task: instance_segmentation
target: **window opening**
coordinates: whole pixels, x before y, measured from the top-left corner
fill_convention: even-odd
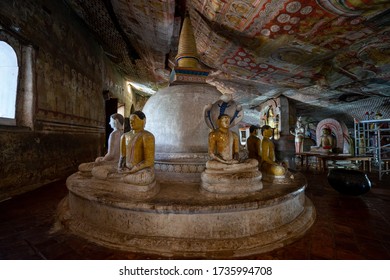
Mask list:
[[[16,53],[10,45],[3,41],[0,41],[0,105],[0,118],[11,119],[15,119],[16,105],[17,86],[18,78],[18,70],[19,70]]]

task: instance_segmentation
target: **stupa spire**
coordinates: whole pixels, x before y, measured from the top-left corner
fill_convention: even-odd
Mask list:
[[[186,15],[182,25],[182,29],[180,35],[178,49],[178,53],[175,58],[177,63],[179,67],[192,68],[199,68],[199,56],[197,52],[195,37],[190,19],[188,15]]]
[[[178,53],[175,58],[176,60],[177,66],[175,66],[171,73],[170,80],[170,85],[192,83],[206,83],[206,79],[209,73],[209,70],[201,69],[200,64],[200,59],[197,51],[195,38],[190,18],[188,14],[184,18],[180,35],[178,49]]]

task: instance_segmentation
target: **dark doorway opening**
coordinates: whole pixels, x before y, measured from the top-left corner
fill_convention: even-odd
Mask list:
[[[107,151],[108,144],[108,140],[109,136],[113,130],[109,124],[110,120],[110,116],[115,113],[117,113],[118,103],[118,99],[116,98],[111,98],[105,101],[105,118],[106,122],[105,141],[105,150]]]

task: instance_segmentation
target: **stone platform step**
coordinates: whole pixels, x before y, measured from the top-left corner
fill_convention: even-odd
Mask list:
[[[104,246],[127,251],[157,254],[164,256],[203,257],[216,258],[229,256],[236,257],[265,252],[284,246],[302,237],[315,221],[315,207],[305,195],[306,179],[297,172],[293,178],[285,182],[271,183],[263,182],[263,190],[248,195],[235,197],[224,197],[217,194],[204,194],[197,183],[161,183],[159,192],[152,197],[140,198],[123,197],[123,195],[96,182],[89,184],[84,181],[89,179],[75,176],[70,184],[68,181],[69,195],[63,200],[59,207],[60,222],[76,234]]]

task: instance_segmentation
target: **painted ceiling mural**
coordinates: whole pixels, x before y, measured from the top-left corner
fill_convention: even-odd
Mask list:
[[[304,103],[316,102],[334,105],[338,102],[351,102],[370,97],[379,97],[390,98],[390,0],[203,0],[147,0],[143,1],[115,0],[98,0],[94,1],[66,0],[70,5],[101,39],[102,44],[106,52],[133,80],[154,88],[167,86],[170,70],[174,66],[181,23],[186,12],[190,15],[197,43],[197,49],[204,67],[212,70],[208,81],[223,92],[233,93],[238,100],[249,107],[258,105],[265,100],[283,94]]]

